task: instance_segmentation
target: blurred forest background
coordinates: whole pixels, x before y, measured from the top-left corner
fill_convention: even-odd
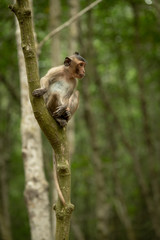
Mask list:
[[[76,50],[87,60],[86,77],[79,81],[78,88],[80,92],[80,106],[69,129],[72,160],[71,164],[72,170],[72,202],[76,205],[72,218],[70,240],[81,240],[160,240],[160,163],[160,76],[160,0],[104,0],[81,17],[74,23],[60,32],[42,46],[39,56],[39,68],[41,77],[53,66],[63,63],[64,58]],[[25,182],[24,166],[22,157],[21,124],[21,99],[16,39],[15,34],[16,30],[15,19],[8,7],[9,3],[5,0],[1,0],[0,17],[0,96],[1,100],[0,107],[0,232],[0,239],[7,240],[31,240],[30,234],[29,219],[24,196]],[[74,1],[39,0],[33,2],[34,18],[35,29],[38,43],[53,29],[66,21],[93,1],[78,0]],[[52,195],[52,153],[51,148],[45,137],[42,134],[44,169],[49,186],[50,206],[51,213],[53,204]]]

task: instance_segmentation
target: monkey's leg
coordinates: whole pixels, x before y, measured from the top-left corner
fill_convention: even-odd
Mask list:
[[[57,108],[56,110],[53,114],[53,116],[55,119],[60,125],[60,126],[64,127],[67,123],[70,116],[70,113],[67,109],[66,111],[67,105],[62,105],[58,107]]]
[[[54,116],[58,118],[59,117],[60,117],[67,120],[68,122],[69,120],[77,109],[79,104],[79,91],[75,91],[71,96],[69,99],[69,100],[68,104],[62,105],[57,107],[56,111],[54,112]]]
[[[38,88],[40,89],[35,89],[32,93],[33,96],[38,97],[42,96],[47,92],[47,88]]]
[[[52,116],[55,111],[57,107],[57,105],[58,107],[60,103],[59,98],[57,94],[51,94],[48,99],[46,104],[47,108],[51,114]]]
[[[67,123],[66,119],[64,117],[63,119],[62,113],[63,111],[59,111],[62,109],[63,110],[64,106],[65,105],[62,105],[59,99],[59,96],[56,94],[52,95],[51,95],[48,100],[47,105],[47,107],[50,113],[54,119],[58,122],[61,127],[64,127]],[[66,109],[66,106],[65,107]]]
[[[68,119],[70,119],[77,109],[79,105],[79,91],[75,91],[72,95],[69,100],[69,103],[67,109],[70,113],[70,118]]]

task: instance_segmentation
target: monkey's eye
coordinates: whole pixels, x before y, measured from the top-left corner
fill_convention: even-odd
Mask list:
[[[78,65],[82,67],[83,65],[83,63],[81,63]]]

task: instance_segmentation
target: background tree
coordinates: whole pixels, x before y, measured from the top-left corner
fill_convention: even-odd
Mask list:
[[[76,207],[75,212],[76,219],[85,239],[99,240],[95,230],[99,223],[95,212],[97,204],[97,176],[95,172],[96,168],[92,161],[96,150],[91,146],[98,145],[98,153],[102,168],[104,183],[104,194],[107,206],[109,206],[107,226],[108,238],[112,240],[134,239],[139,240],[159,240],[159,193],[160,181],[159,177],[160,133],[159,128],[160,112],[159,108],[160,98],[159,92],[160,88],[159,81],[160,75],[159,65],[160,61],[160,53],[159,44],[160,38],[159,29],[159,14],[158,1],[142,0],[115,1],[103,1],[91,10],[92,14],[91,28],[88,23],[89,11],[79,18],[78,30],[79,36],[77,51],[81,53],[85,52],[88,63],[87,76],[79,82],[78,88],[80,92],[80,106],[75,115],[75,134],[73,160],[71,164],[72,170],[72,200]],[[24,181],[20,134],[20,112],[18,71],[16,47],[14,35],[15,28],[13,15],[8,11],[6,1],[2,0],[0,15],[0,28],[0,50],[2,54],[0,61],[0,87],[1,103],[0,107],[1,161],[6,156],[7,185],[3,185],[8,198],[8,210],[13,239],[30,239],[27,213],[23,197]],[[49,14],[50,10],[49,1],[40,1],[34,7],[35,27],[39,44],[49,32]],[[51,66],[51,39],[43,43],[39,57],[40,76],[43,76]],[[69,28],[65,27],[61,32],[60,43],[61,43],[60,64],[62,64],[64,57],[68,55]],[[70,6],[67,2],[62,0],[60,25],[68,20],[70,12]],[[90,134],[90,124],[86,124],[90,115],[84,111],[86,107],[86,91],[89,97],[88,106],[95,126],[92,131],[96,137],[94,142]],[[45,162],[50,161],[51,153],[49,146],[43,139]],[[86,0],[80,2],[79,11],[87,6]],[[70,240],[77,239],[75,232],[71,231]],[[47,169],[52,173],[52,162]],[[0,227],[0,239],[4,229]],[[2,188],[0,188],[0,199],[2,199]],[[1,164],[0,171],[5,171]],[[49,180],[49,173],[46,178]]]

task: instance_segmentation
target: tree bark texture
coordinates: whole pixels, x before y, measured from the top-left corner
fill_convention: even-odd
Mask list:
[[[64,207],[59,198],[54,208],[56,211],[57,224],[56,227],[56,240],[67,240],[69,237],[70,222],[71,214],[74,208],[74,207],[70,202],[71,176],[69,159],[69,155],[68,144],[66,136],[66,128],[61,128],[53,119],[48,112],[46,108],[42,97],[40,98],[36,98],[32,96],[32,91],[40,87],[39,78],[37,59],[37,55],[35,45],[32,22],[32,16],[31,11],[28,0],[17,0],[13,6],[10,6],[10,8],[15,14],[18,20],[20,27],[21,31],[22,47],[24,55],[25,60],[28,83],[29,87],[30,99],[35,117],[44,133],[48,139],[54,150],[57,164],[57,173],[60,187],[66,203]],[[29,194],[30,198],[35,198],[34,194]]]
[[[31,231],[32,240],[42,239],[47,240],[51,240],[51,231],[50,216],[49,207],[48,188],[48,184],[45,178],[43,164],[42,149],[41,136],[40,129],[34,117],[28,94],[27,76],[26,75],[25,63],[23,53],[21,47],[20,31],[17,20],[16,22],[16,31],[17,45],[19,65],[20,80],[21,92],[21,107],[22,117],[21,124],[22,146],[22,151],[24,164],[25,176],[25,196],[29,215],[29,219]]]

